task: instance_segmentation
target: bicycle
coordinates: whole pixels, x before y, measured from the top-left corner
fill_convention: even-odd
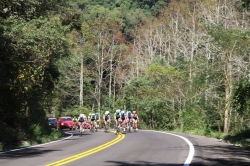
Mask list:
[[[115,134],[119,135],[118,134],[122,133],[120,130],[121,126],[120,128],[120,124],[116,125],[114,125],[115,133]]]
[[[138,121],[134,122],[137,123],[137,131],[135,126],[133,126],[134,132],[137,132],[138,130]]]
[[[128,132],[131,133],[132,131],[132,125],[130,121],[128,124]]]
[[[108,132],[108,131],[110,127],[110,122],[106,122],[105,126],[105,130],[103,131],[107,132]]]
[[[121,128],[120,126],[120,133],[125,134],[127,133],[127,127],[125,125],[125,128],[123,124]]]
[[[95,128],[96,132],[98,132],[99,125],[97,123],[96,125],[96,130]]]
[[[78,128],[77,123],[78,122],[74,122],[73,130],[76,130]]]
[[[137,132],[136,128],[134,128],[134,132]]]
[[[80,133],[80,135],[81,137],[84,131],[84,124],[80,124],[80,131],[79,129]]]
[[[90,131],[94,133],[96,130],[93,123],[95,123],[93,121],[91,122]]]

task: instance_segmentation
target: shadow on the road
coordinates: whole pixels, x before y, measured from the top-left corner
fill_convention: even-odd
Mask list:
[[[196,150],[201,149],[204,154],[202,155],[196,153],[194,162],[191,163],[191,166],[239,166],[250,166],[250,150],[248,149],[235,146],[229,144],[225,146],[226,145],[220,145],[204,146],[200,146],[196,145],[194,146]]]
[[[134,163],[130,162],[116,161],[105,161],[111,164],[112,163],[113,165],[120,166],[129,166],[127,165],[132,166],[183,166],[183,164],[178,164],[158,163],[152,162],[138,161],[132,162]]]
[[[91,134],[83,134],[82,136],[79,134],[74,134],[74,137],[68,138],[61,141],[67,141],[78,140],[82,138],[83,138],[88,135],[93,135]]]
[[[0,155],[0,159],[13,159],[22,157],[23,158],[29,158],[35,156],[40,155],[51,152],[56,151],[62,151],[60,150],[43,150],[43,147],[35,147],[31,148],[27,148],[29,149],[24,148],[16,151],[9,151]]]
[[[81,136],[81,134],[79,133],[74,133],[73,136]],[[92,135],[93,134],[83,133],[82,136],[88,135]]]

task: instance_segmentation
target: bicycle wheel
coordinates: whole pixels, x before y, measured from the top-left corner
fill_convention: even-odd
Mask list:
[[[107,128],[107,132],[108,132],[110,127],[110,123],[108,123]]]
[[[95,128],[93,124],[92,126],[92,130],[93,134],[95,132]]]
[[[82,129],[83,131],[82,125],[80,125],[80,136],[82,136]]]
[[[107,132],[107,125],[105,124],[104,128],[104,132]]]
[[[122,135],[123,131],[123,127],[120,127],[120,132]]]
[[[131,123],[129,123],[128,126],[128,132],[131,133]]]

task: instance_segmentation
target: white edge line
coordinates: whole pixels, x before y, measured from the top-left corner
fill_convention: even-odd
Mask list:
[[[46,142],[48,143],[39,144],[32,146],[25,147],[17,149],[10,150],[6,151],[0,152],[0,155],[3,154],[16,151],[27,149],[41,146],[54,143],[59,142],[63,140],[65,140],[71,138],[73,135],[73,133],[65,132],[67,134],[72,134],[70,136],[56,141]]]
[[[189,146],[189,154],[183,166],[189,166],[191,164],[194,154],[194,147],[192,143],[186,138],[182,136],[170,133],[158,131],[150,130],[151,131],[157,132],[165,134],[167,134],[179,137],[186,141]]]

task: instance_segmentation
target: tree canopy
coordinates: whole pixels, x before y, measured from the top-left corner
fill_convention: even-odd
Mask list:
[[[115,1],[101,0],[26,0],[15,0],[11,1],[3,0],[0,3],[0,114],[0,129],[6,133],[0,136],[0,142],[6,145],[14,142],[18,144],[21,140],[32,139],[36,133],[41,135],[49,133],[46,118],[51,116],[74,115],[98,111],[102,114],[108,109],[112,114],[116,109],[137,110],[141,120],[140,124],[143,128],[187,131],[192,130],[201,130],[206,134],[213,132],[233,133],[247,129],[250,125],[249,116],[249,41],[249,18],[247,13],[249,9],[249,0],[240,1],[188,0],[177,1],[155,0]],[[10,134],[10,139],[4,136]]]

